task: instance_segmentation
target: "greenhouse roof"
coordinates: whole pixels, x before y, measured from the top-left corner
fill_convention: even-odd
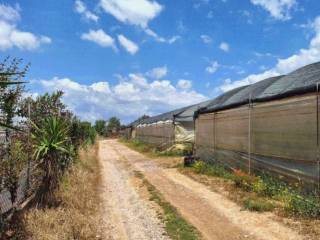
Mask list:
[[[246,104],[250,102],[258,102],[271,100],[310,92],[317,91],[317,84],[320,83],[320,62],[319,62],[303,67],[284,76],[278,76],[269,78],[250,85],[245,86],[234,89],[225,93],[213,100],[208,104],[197,111],[196,114],[201,113],[211,112],[234,107]]]

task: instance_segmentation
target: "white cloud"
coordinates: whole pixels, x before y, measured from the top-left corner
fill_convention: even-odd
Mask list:
[[[68,106],[72,110],[83,119],[91,121],[101,118],[108,118],[112,116],[117,116],[128,122],[144,114],[154,115],[177,108],[189,105],[206,100],[206,97],[191,89],[191,83],[180,81],[180,86],[174,87],[169,80],[148,80],[141,74],[129,74],[128,76],[124,76],[119,83],[112,85],[108,82],[97,82],[90,85],[81,84],[68,78],[55,78],[48,80],[43,80],[37,81],[33,84],[39,84],[43,90],[51,92],[57,90],[62,89],[65,94],[63,100]]]
[[[283,59],[278,59],[276,65],[272,68],[261,73],[257,74],[252,74],[243,79],[236,81],[231,81],[229,78],[222,86],[218,87],[224,92],[240,86],[244,86],[245,85],[254,83],[270,77],[286,74],[306,65],[319,61],[320,61],[320,16],[318,16],[312,24],[313,29],[315,34],[313,38],[310,40],[309,47],[305,49],[301,49],[295,54],[287,58]]]
[[[152,69],[148,72],[145,74],[149,77],[153,79],[160,79],[166,76],[168,72],[168,70],[166,66],[162,66],[164,67],[157,67]]]
[[[20,12],[19,14],[20,9],[19,5],[16,5],[14,8],[8,5],[0,4],[0,19],[6,21],[11,21],[15,22],[19,20],[20,20]]]
[[[155,1],[143,0],[100,0],[100,5],[104,11],[110,14],[120,21],[129,24],[133,25],[137,25],[143,28],[147,28],[149,21],[153,19],[159,15],[163,8],[163,7]]]
[[[89,20],[96,22],[99,20],[99,17],[95,14],[88,10],[85,4],[80,0],[76,0],[75,3],[75,11],[82,15],[84,19]]]
[[[115,43],[114,39],[103,31],[104,30],[101,29],[97,30],[89,30],[89,32],[87,33],[82,34],[81,39],[84,40],[95,42],[97,44],[103,47],[110,47],[114,49],[115,50],[117,49]]]
[[[16,47],[22,50],[34,50],[38,48],[43,44],[47,44],[51,43],[51,39],[46,36],[36,36],[34,33],[22,31],[17,28],[17,23],[21,18],[19,13],[20,9],[19,5],[16,5],[15,8],[0,3],[0,50],[3,51]]]
[[[222,42],[219,46],[219,47],[222,51],[229,52],[230,48],[228,43],[224,42]]]
[[[289,20],[291,17],[291,10],[297,5],[297,1],[295,0],[251,0],[252,4],[260,6],[270,13],[270,15],[274,18],[278,20]]]
[[[268,52],[264,53],[258,52],[253,52],[253,53],[256,57],[263,58],[264,57],[277,58],[278,56],[274,54]]]
[[[177,40],[181,38],[181,37],[177,35],[167,39],[163,37],[159,36],[159,35],[149,28],[145,28],[147,29],[144,29],[145,33],[150,36],[154,38],[157,41],[163,43],[167,43],[172,44],[176,42]]]
[[[178,88],[186,90],[191,88],[192,86],[192,82],[190,80],[180,79],[177,84],[177,86]]]
[[[220,66],[218,62],[216,61],[214,61],[210,63],[210,65],[206,67],[206,71],[211,74],[215,73],[218,69]]]
[[[165,38],[160,36],[148,27],[148,23],[155,18],[160,14],[164,7],[155,1],[145,0],[100,0],[100,7],[107,13],[113,16],[119,21],[126,24],[137,26],[143,29],[145,33],[153,38],[157,41],[163,43],[167,43],[171,44],[177,41],[181,37],[176,35],[169,38]]]
[[[166,40],[167,43],[172,44],[174,43],[181,38],[180,36],[176,35]]]
[[[204,43],[209,44],[212,42],[212,38],[209,36],[204,34],[200,36],[200,37]]]
[[[125,37],[126,36],[120,35],[118,35],[118,40],[119,42],[126,51],[127,51],[132,55],[134,55],[139,49],[138,45],[133,42]]]

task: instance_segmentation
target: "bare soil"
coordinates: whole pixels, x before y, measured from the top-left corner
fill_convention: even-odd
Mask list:
[[[106,225],[105,239],[134,239],[138,240],[161,239],[168,239],[165,233],[162,223],[158,218],[155,210],[149,207],[147,201],[140,197],[132,180],[131,181],[133,172],[129,165],[125,164],[121,161],[121,157],[111,145],[111,143],[116,143],[115,139],[106,141],[101,141],[99,145],[99,157],[101,161],[103,178],[102,193],[104,201],[105,216],[104,220]]]
[[[103,169],[103,191],[106,214],[105,220],[107,227],[106,233],[109,239],[167,239],[162,223],[157,217],[157,212],[143,196],[138,194],[137,185],[130,180],[135,171],[141,172],[149,182],[161,192],[165,199],[173,205],[187,221],[197,228],[202,235],[204,239],[223,240],[249,239],[276,240],[294,240],[305,239],[294,230],[277,220],[273,213],[256,213],[242,210],[238,205],[219,192],[214,192],[204,185],[180,173],[176,169],[163,167],[163,163],[168,164],[168,159],[151,159],[128,148],[115,140],[104,140],[100,142],[99,155]]]

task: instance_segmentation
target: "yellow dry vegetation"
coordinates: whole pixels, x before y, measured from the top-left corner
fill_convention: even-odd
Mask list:
[[[101,201],[98,188],[100,179],[99,164],[97,157],[97,146],[80,151],[80,156],[78,162],[72,166],[70,170],[64,177],[61,182],[60,189],[55,192],[58,203],[57,207],[42,209],[32,209],[25,214],[24,221],[25,233],[28,235],[23,239],[44,240],[51,240],[74,239],[82,240],[95,239],[102,239],[103,225],[101,214]]]

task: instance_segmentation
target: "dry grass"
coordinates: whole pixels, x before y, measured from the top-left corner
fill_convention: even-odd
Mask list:
[[[101,201],[98,188],[100,179],[99,168],[99,163],[96,156],[97,152],[97,146],[84,150],[80,152],[80,159],[65,176],[61,184],[60,188],[55,194],[57,199],[60,203],[58,207],[43,210],[37,209],[32,209],[25,214],[24,219],[24,225],[27,236],[23,239],[42,240],[54,240],[75,239],[79,240],[84,239],[102,239],[103,225],[100,208]]]

